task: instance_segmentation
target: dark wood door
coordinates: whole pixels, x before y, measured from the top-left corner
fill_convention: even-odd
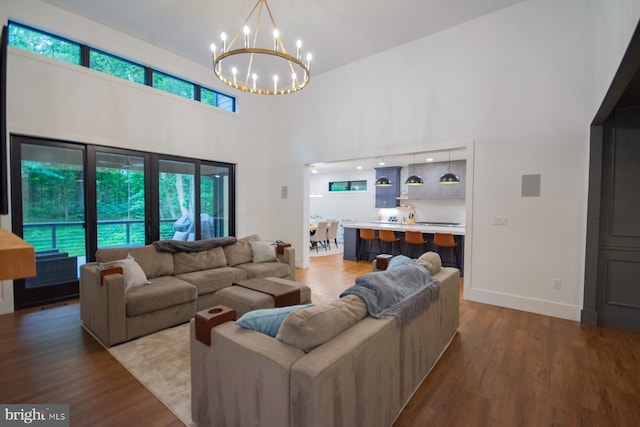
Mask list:
[[[597,300],[598,320],[599,325],[628,329],[640,330],[640,106],[615,110],[612,130],[606,133],[603,144],[600,232],[598,259]]]

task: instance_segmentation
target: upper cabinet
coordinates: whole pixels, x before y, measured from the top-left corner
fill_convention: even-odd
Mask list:
[[[466,160],[460,160],[456,161],[451,161],[449,167],[449,162],[444,162],[417,164],[415,166],[415,174],[419,175],[424,181],[424,185],[418,186],[407,186],[407,197],[410,199],[465,199],[466,179]],[[460,178],[460,184],[439,184],[439,179],[441,175],[448,172],[452,172]],[[413,175],[413,165],[410,165],[409,170]]]
[[[383,168],[376,168],[376,180],[382,176],[386,176],[391,182],[391,186],[381,187],[375,187],[376,191],[375,206],[377,208],[393,208],[398,206],[399,202],[396,198],[400,196],[400,173],[401,167],[385,167]]]

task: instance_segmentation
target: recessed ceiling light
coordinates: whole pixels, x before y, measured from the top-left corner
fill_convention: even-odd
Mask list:
[[[431,162],[435,159],[431,158],[427,158],[426,160],[427,162]]]
[[[317,169],[313,169],[310,171],[314,174],[318,174],[318,170]]]
[[[364,168],[362,166],[358,166],[357,165],[356,169],[360,170]]]

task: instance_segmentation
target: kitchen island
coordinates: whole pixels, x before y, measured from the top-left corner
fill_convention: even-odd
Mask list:
[[[454,238],[458,245],[454,250],[456,250],[460,265],[461,275],[463,275],[464,269],[464,245],[465,227],[459,224],[435,222],[429,222],[410,224],[406,223],[383,221],[374,221],[370,222],[344,224],[344,248],[343,259],[348,260],[358,260],[358,255],[362,242],[359,236],[359,229],[364,228],[374,229],[374,231],[385,230],[392,230],[400,240],[400,252],[404,255],[406,246],[404,242],[404,235],[405,231],[417,231],[422,233],[424,238],[427,242],[427,251],[436,251],[437,248],[433,245],[433,238],[435,233],[448,233],[453,234]],[[443,264],[448,266],[456,263],[455,259],[448,248],[444,248],[440,250]],[[376,256],[372,253],[369,258],[370,261]]]

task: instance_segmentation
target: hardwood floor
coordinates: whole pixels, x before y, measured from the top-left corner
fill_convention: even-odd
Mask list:
[[[583,326],[574,322],[461,300],[461,326],[451,345],[397,420],[395,426],[636,426],[640,425],[640,334],[609,329]],[[0,316],[0,403],[70,403],[72,426],[114,426],[140,424],[158,426],[183,425],[176,417],[117,362],[108,352],[80,327],[79,304],[75,301],[68,304],[20,311]],[[297,281],[308,284],[316,294],[333,297],[352,284],[355,277],[370,271],[369,263],[342,261],[340,255],[312,258],[310,269],[297,270]]]

